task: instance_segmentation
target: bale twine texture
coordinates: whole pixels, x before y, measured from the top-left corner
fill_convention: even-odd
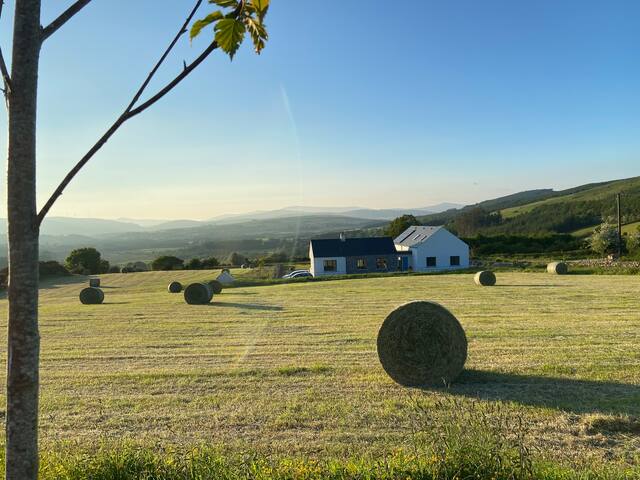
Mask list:
[[[442,306],[434,302],[424,301],[415,301],[403,305],[391,312],[384,321],[378,334],[377,347],[380,362],[389,376],[398,383],[405,386],[443,386],[452,382],[461,372],[467,357],[467,339],[463,328],[455,316]]]
[[[474,280],[477,285],[484,286],[494,286],[496,283],[496,277],[494,273],[490,271],[481,271],[476,273]]]
[[[196,305],[202,305],[210,303],[213,296],[213,291],[209,284],[205,283],[193,283],[186,287],[184,291],[184,298],[187,304]]]
[[[79,297],[82,304],[102,304],[104,300],[104,293],[101,289],[93,287],[88,287],[83,289],[80,293]]]
[[[547,265],[547,272],[552,274],[563,275],[568,273],[568,266],[566,263],[562,262],[552,262]]]

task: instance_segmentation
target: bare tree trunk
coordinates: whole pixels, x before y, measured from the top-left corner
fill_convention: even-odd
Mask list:
[[[11,78],[12,86],[9,98],[8,169],[7,187],[8,195],[9,282],[8,296],[9,304],[7,382],[6,447],[6,480],[36,480],[38,471],[38,441],[39,340],[38,321],[38,235],[36,199],[36,113],[39,52],[41,44],[40,9],[41,0],[16,0],[15,12]]]

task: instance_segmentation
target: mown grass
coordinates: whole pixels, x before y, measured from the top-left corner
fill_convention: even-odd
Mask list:
[[[205,464],[221,465],[220,478],[268,478],[248,476],[254,461],[268,469],[291,463],[314,466],[324,475],[344,468],[332,478],[377,478],[378,461],[397,457],[397,469],[389,477],[443,478],[466,465],[489,465],[482,458],[493,458],[511,466],[496,478],[514,478],[524,457],[538,475],[577,474],[622,477],[637,473],[640,438],[636,427],[640,413],[640,276],[552,276],[548,274],[500,272],[496,288],[476,288],[470,274],[368,278],[227,289],[209,306],[188,306],[179,295],[166,294],[166,286],[173,278],[184,283],[212,278],[214,272],[184,271],[102,276],[106,303],[97,307],[78,304],[79,278],[48,282],[41,292],[42,367],[41,436],[43,447],[43,478],[83,478],[79,472],[96,470],[95,478],[139,478],[112,457],[125,463],[174,464],[165,474],[154,473],[142,478],[208,478],[204,473],[185,477],[191,452],[196,444]],[[391,308],[414,299],[433,299],[448,307],[464,325],[470,342],[467,369],[457,383],[447,388],[431,390],[407,389],[393,383],[378,364],[375,343],[378,328]],[[279,478],[322,478],[296,476],[294,467],[282,468]],[[72,472],[54,476],[56,469]]]

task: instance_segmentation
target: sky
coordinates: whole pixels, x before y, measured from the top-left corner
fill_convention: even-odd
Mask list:
[[[124,125],[71,184],[50,213],[62,216],[114,218],[204,219],[223,214],[280,208],[292,205],[369,207],[373,208],[422,207],[442,202],[471,203],[533,188],[567,188],[586,183],[640,175],[640,2],[633,0],[537,0],[533,2],[506,0],[421,0],[417,2],[273,0],[266,22],[271,37],[260,57],[245,43],[232,62],[218,51],[159,103]],[[95,0],[44,44],[40,62],[38,137],[38,196],[40,206],[69,170],[120,113],[194,5],[192,0]],[[150,94],[161,87],[206,46],[214,33],[207,29],[192,44],[185,36],[148,90]],[[13,0],[7,0],[0,26],[0,43],[9,57]],[[43,1],[43,25],[49,22],[72,1]],[[1,111],[0,120],[6,133],[6,111]],[[6,138],[0,135],[0,149],[6,152]],[[213,9],[205,4],[201,17]]]

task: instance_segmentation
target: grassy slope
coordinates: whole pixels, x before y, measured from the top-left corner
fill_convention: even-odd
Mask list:
[[[545,454],[582,460],[622,458],[638,446],[638,433],[609,433],[596,425],[616,425],[640,414],[640,318],[637,313],[640,276],[575,276],[557,277],[540,274],[503,273],[496,288],[476,288],[470,275],[452,275],[363,279],[226,290],[211,306],[190,306],[164,289],[170,280],[191,281],[213,277],[209,272],[152,272],[137,274],[103,276],[106,304],[99,306],[81,306],[77,299],[79,283],[51,284],[41,294],[42,355],[42,436],[45,447],[66,439],[88,446],[101,439],[133,439],[144,444],[222,443],[235,452],[247,447],[258,451],[329,458],[412,449],[412,431],[416,430],[415,400],[430,402],[453,396],[469,407],[476,401],[504,401],[509,412],[531,421],[530,441]],[[462,321],[470,341],[468,371],[447,393],[401,388],[388,378],[378,363],[375,344],[377,331],[386,314],[397,305],[413,299],[431,299],[446,305]],[[433,411],[434,418],[448,418],[447,404],[439,402]],[[6,309],[2,308],[1,322],[4,332]]]
[[[563,192],[557,192],[556,196],[542,200],[519,206],[508,208],[501,210],[503,217],[508,218],[523,214],[531,211],[537,207],[544,204],[552,204],[576,201],[601,200],[607,198],[613,199],[614,194],[623,191],[632,190],[636,190],[640,188],[640,177],[634,177],[634,178],[608,182],[604,184],[597,184],[592,188],[581,187]]]
[[[631,234],[636,232],[640,226],[640,220],[639,222],[635,222],[628,224],[622,226],[622,230],[623,234]],[[572,232],[572,235],[580,237],[591,235],[593,232],[595,227],[588,227]]]

